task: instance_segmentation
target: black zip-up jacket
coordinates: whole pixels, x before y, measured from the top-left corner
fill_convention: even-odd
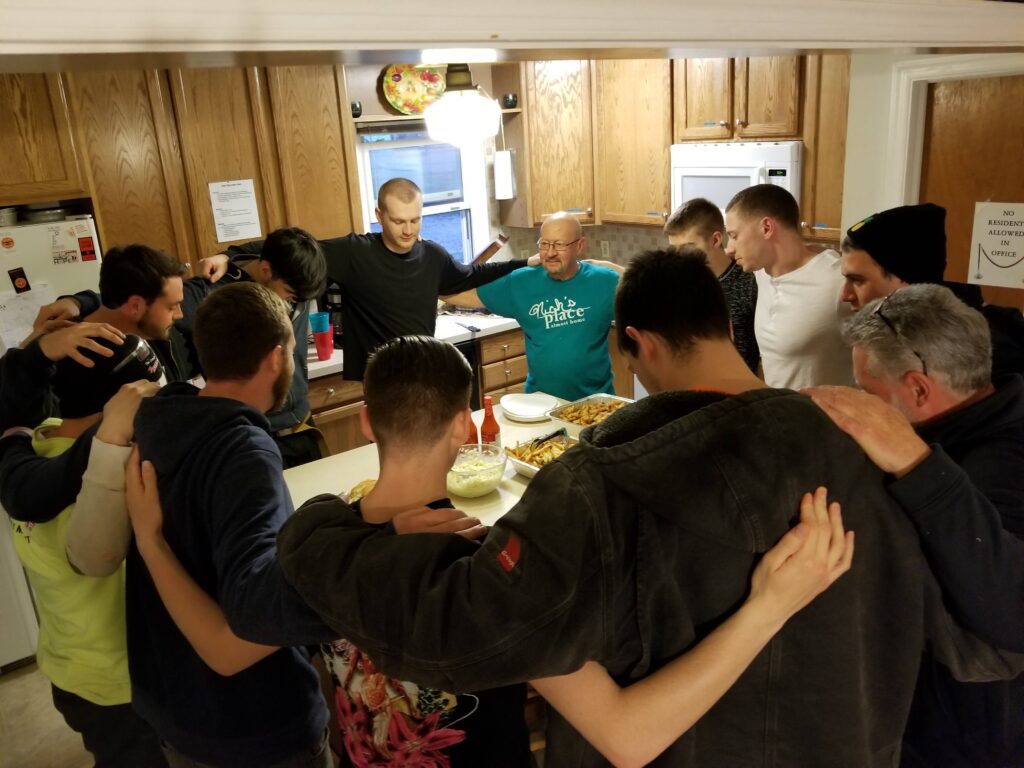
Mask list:
[[[962,674],[1012,673],[980,655],[982,650],[948,620],[912,525],[887,493],[880,470],[805,397],[783,390],[764,389],[735,396],[675,391],[646,398],[582,433],[581,445],[538,472],[518,505],[499,521],[476,553],[455,537],[393,536],[367,528],[328,497],[307,502],[284,526],[277,541],[285,576],[338,633],[359,644],[387,673],[458,692],[575,670],[588,660],[598,660],[622,685],[647,676],[706,636],[745,600],[752,567],[794,522],[802,493],[823,484],[842,505],[845,524],[857,532],[857,552],[851,571],[785,625],[720,702],[653,764],[672,767],[822,766],[856,768],[895,765],[925,643]],[[562,718],[551,718],[545,759],[562,768],[607,764]]]
[[[918,528],[925,551],[955,616],[1004,648],[1024,650],[1024,452],[1024,380],[1015,374],[997,380],[994,394],[918,427],[919,434],[932,445],[933,455],[909,473],[889,487]],[[1024,676],[1007,682],[959,683],[945,667],[927,658],[922,666],[905,739],[903,766],[942,768],[1004,767],[1024,765]]]

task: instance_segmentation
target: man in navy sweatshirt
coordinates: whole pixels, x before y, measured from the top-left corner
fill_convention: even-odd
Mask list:
[[[284,401],[293,373],[293,331],[285,303],[266,287],[245,281],[213,292],[197,311],[194,342],[208,382],[203,390],[184,382],[167,385],[136,418],[136,438],[140,454],[155,465],[164,515],[163,535],[189,575],[218,602],[235,634],[262,644],[285,646],[235,676],[223,677],[206,666],[170,617],[136,547],[129,552],[126,590],[129,663],[134,707],[161,735],[171,765],[259,766],[327,768],[332,764],[326,738],[327,712],[316,675],[305,648],[287,646],[318,643],[334,637],[284,580],[276,561],[275,535],[293,508],[283,479],[280,452],[269,434],[266,415]]]

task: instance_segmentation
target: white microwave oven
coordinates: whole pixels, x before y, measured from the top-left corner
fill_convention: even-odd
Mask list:
[[[735,142],[675,144],[670,147],[671,175],[671,201],[673,210],[689,200],[700,197],[712,201],[724,211],[728,203],[736,193],[750,186],[765,183],[778,185],[788,190],[800,204],[800,192],[802,143],[798,141],[778,142]]]

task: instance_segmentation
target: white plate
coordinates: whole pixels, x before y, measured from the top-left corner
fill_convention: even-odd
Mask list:
[[[502,396],[499,403],[505,416],[511,420],[523,422],[540,422],[548,419],[547,412],[557,406],[558,402],[554,397],[541,393],[515,393]]]

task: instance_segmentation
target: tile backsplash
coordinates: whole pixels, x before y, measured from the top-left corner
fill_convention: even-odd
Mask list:
[[[646,250],[667,247],[667,241],[660,228],[641,226],[612,225],[584,226],[584,235],[587,240],[583,258],[602,259],[601,242],[608,241],[609,260],[622,265],[628,264],[635,255]],[[498,254],[497,259],[519,258],[524,250],[528,255],[536,252],[536,242],[540,228],[530,228],[500,227],[501,231],[511,239]]]

